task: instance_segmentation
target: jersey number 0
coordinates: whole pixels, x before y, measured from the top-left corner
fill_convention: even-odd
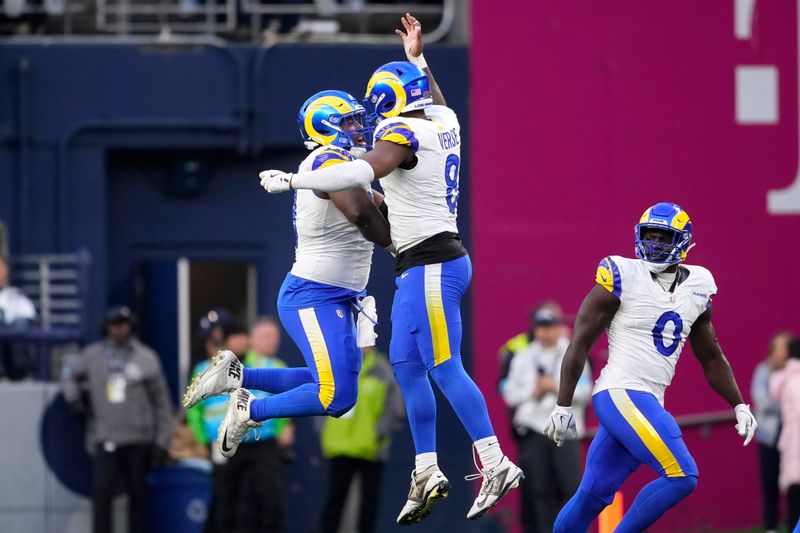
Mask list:
[[[683,328],[683,324],[681,316],[677,312],[669,311],[662,314],[658,319],[652,331],[654,346],[659,353],[666,357],[671,356],[677,349],[681,340],[681,333]],[[664,342],[663,333],[666,326],[670,322],[674,323],[673,341],[668,347]]]

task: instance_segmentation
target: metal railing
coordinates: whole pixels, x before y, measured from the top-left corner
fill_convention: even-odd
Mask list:
[[[51,354],[53,347],[74,344],[81,345],[86,339],[86,313],[88,305],[90,254],[82,250],[74,254],[23,255],[10,258],[11,274],[11,283],[19,289],[33,302],[38,315],[33,324],[22,326],[0,326],[0,341],[28,343],[35,349],[38,361],[37,379],[48,380],[51,374]]]
[[[736,421],[736,416],[733,410],[728,410],[724,411],[718,411],[686,415],[675,416],[675,419],[679,427],[683,428],[698,427],[707,429],[714,425],[725,422]],[[591,428],[587,428],[585,435],[581,436],[583,440],[589,440],[596,435],[598,428],[595,427]]]
[[[269,44],[284,42],[342,42],[372,44],[397,43],[391,29],[397,26],[399,17],[409,10],[425,23],[426,42],[435,42],[444,39],[454,26],[459,9],[466,9],[468,4],[463,0],[439,0],[434,3],[390,3],[386,0],[309,0],[305,3],[289,3],[265,0],[95,0],[0,0],[0,14],[5,15],[7,24],[22,20],[29,15],[41,15],[39,25],[46,19],[45,34],[54,35],[53,30],[60,22],[63,34],[74,35],[111,34],[119,36],[153,36],[166,42],[174,35],[202,35],[259,41]],[[280,30],[281,21],[291,21]]]
[[[394,44],[397,40],[396,36],[383,30],[377,33],[372,29],[371,22],[378,19],[389,20],[396,24],[398,19],[408,11],[420,18],[437,21],[435,27],[426,27],[425,42],[436,42],[442,40],[452,28],[456,16],[459,0],[441,0],[439,4],[373,2],[365,0],[346,2],[339,0],[315,0],[311,3],[303,4],[288,4],[257,0],[241,0],[243,12],[252,15],[251,24],[255,27],[263,27],[261,17],[280,15],[291,15],[313,17],[355,23],[358,32],[338,31],[338,27],[330,28],[336,31],[327,31],[313,32],[313,26],[306,26],[310,29],[288,33],[271,35],[273,42],[297,41],[326,42],[354,42],[368,44]],[[462,7],[466,8],[466,2],[462,1]]]
[[[9,19],[20,19],[33,16],[57,20],[60,24],[61,31],[65,34],[72,34],[74,30],[73,23],[76,17],[86,12],[91,0],[0,0],[0,14]]]
[[[213,35],[233,31],[236,26],[236,0],[97,0],[96,24],[99,30],[125,35],[134,34],[155,34],[188,33]]]
[[[10,260],[12,284],[16,286],[33,302],[38,314],[38,328],[44,331],[59,330],[72,332],[76,338],[82,334],[88,288],[88,268],[91,260],[87,251],[81,251],[74,254],[25,255],[14,257]]]

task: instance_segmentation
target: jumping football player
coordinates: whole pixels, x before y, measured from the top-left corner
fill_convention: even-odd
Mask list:
[[[481,462],[480,475],[484,478],[478,496],[466,516],[476,520],[492,508],[503,495],[518,485],[523,473],[502,452],[494,432],[482,394],[463,367],[461,356],[462,323],[459,305],[473,275],[470,259],[459,237],[457,223],[461,134],[456,114],[449,108],[422,55],[421,24],[409,14],[401,19],[405,32],[398,30],[410,62],[391,62],[377,69],[368,83],[365,105],[380,121],[376,127],[374,148],[360,160],[328,168],[291,174],[273,170],[262,172],[262,184],[270,193],[307,189],[334,191],[366,186],[375,179],[380,179],[386,196],[393,244],[396,248],[396,289],[392,312],[391,362],[404,399],[417,454],[408,499],[397,519],[398,524],[414,524],[429,514],[434,503],[447,495],[451,485],[438,467],[436,451],[436,407],[429,374],[447,398],[473,441]]]
[[[233,391],[226,414],[218,430],[218,445],[223,456],[231,457],[249,429],[268,419],[320,415],[341,416],[355,405],[362,355],[360,347],[374,344],[375,303],[372,297],[363,298],[370,271],[374,242],[386,247],[391,243],[382,195],[367,186],[339,192],[297,191],[292,212],[297,242],[295,263],[280,289],[278,307],[280,320],[303,354],[308,368],[245,369],[231,351],[220,352],[208,369],[192,382],[184,396],[184,406],[188,408],[207,397]],[[350,95],[342,91],[322,91],[309,98],[300,109],[298,123],[307,147],[314,150],[300,165],[300,171],[332,168],[355,160],[351,150],[365,151],[370,131],[365,122],[365,109]],[[247,389],[263,390],[275,394],[271,397],[256,399]],[[359,312],[358,332],[354,320],[354,309]]]
[[[629,533],[642,531],[693,491],[697,483],[698,469],[683,440],[677,422],[663,407],[665,390],[672,381],[678,359],[687,337],[710,386],[735,409],[737,431],[748,445],[758,424],[741,396],[730,366],[719,345],[711,321],[712,297],[718,291],[711,273],[703,267],[682,264],[692,246],[692,224],[687,213],[676,204],[659,203],[645,211],[635,229],[636,260],[612,255],[601,260],[596,273],[596,284],[581,304],[576,320],[572,340],[563,361],[558,402],[543,431],[560,446],[568,435],[576,435],[571,405],[573,392],[584,367],[588,351],[606,328],[608,337],[609,359],[594,387],[593,406],[601,427],[590,445],[583,478],[579,489],[558,515],[552,531],[564,533],[584,532],[601,511],[608,505],[623,482],[644,463],[660,476],[641,490],[615,532]]]

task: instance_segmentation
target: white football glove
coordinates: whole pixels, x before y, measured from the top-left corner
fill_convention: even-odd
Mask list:
[[[361,348],[375,346],[375,342],[377,335],[374,330],[378,320],[375,298],[371,295],[359,300],[357,308],[358,309],[357,322],[357,346]]]
[[[745,404],[740,404],[735,407],[735,411],[737,423],[735,427],[740,436],[745,437],[743,445],[747,446],[753,437],[757,426],[756,420],[750,410],[749,405]]]
[[[556,405],[548,420],[542,429],[543,433],[557,444],[558,448],[562,446],[567,438],[577,438],[577,430],[574,415],[571,406],[567,407]]]
[[[293,174],[271,169],[272,170],[265,170],[259,174],[261,186],[270,193],[274,194],[288,191],[291,189],[290,185]]]

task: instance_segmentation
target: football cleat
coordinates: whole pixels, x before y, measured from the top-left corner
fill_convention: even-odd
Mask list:
[[[209,366],[192,380],[185,393],[183,401],[184,407],[188,409],[207,398],[229,392],[242,387],[244,367],[234,353],[228,350],[221,350],[213,357]]]
[[[517,487],[524,476],[521,469],[504,456],[499,465],[489,470],[480,470],[480,474],[466,475],[465,480],[472,480],[483,477],[480,491],[467,515],[469,519],[474,520],[481,517],[495,506],[500,499],[511,490]]]
[[[396,520],[399,525],[409,525],[416,524],[429,515],[437,501],[448,496],[451,484],[437,466],[433,464],[418,475],[415,470],[411,476],[411,485],[407,501]]]
[[[219,427],[217,437],[217,444],[222,455],[227,458],[232,457],[240,444],[249,430],[262,426],[262,424],[252,420],[250,416],[250,406],[256,397],[246,389],[239,388],[230,395],[228,407],[225,417]]]

